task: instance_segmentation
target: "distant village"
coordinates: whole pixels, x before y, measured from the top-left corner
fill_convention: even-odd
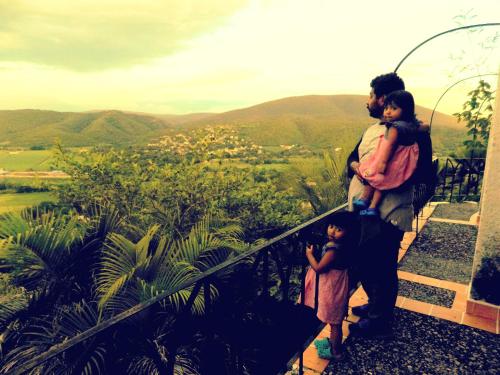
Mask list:
[[[233,128],[229,126],[220,125],[216,126],[205,127],[201,129],[194,130],[188,134],[180,133],[170,136],[162,136],[157,142],[148,144],[148,147],[160,149],[164,151],[179,155],[185,155],[193,151],[206,153],[209,159],[240,158],[251,160],[266,157],[270,157],[307,156],[311,155],[311,151],[307,150],[304,146],[293,144],[284,144],[277,146],[264,146],[256,144],[250,140],[243,137]]]

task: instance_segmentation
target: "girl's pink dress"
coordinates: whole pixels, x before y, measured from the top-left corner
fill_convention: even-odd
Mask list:
[[[348,277],[347,270],[332,269],[319,275],[318,302],[318,308],[317,315],[318,319],[327,324],[341,324],[347,312],[348,300]],[[304,304],[314,309],[316,282],[316,272],[310,267],[305,278]],[[299,297],[299,304],[302,298]]]
[[[396,188],[401,185],[411,177],[416,168],[419,153],[419,149],[416,142],[408,146],[398,145],[392,156],[389,160],[384,174],[380,173],[373,173],[376,169],[383,151],[390,146],[384,135],[382,134],[376,149],[368,159],[360,164],[359,169],[360,172],[369,185],[378,190],[388,190]],[[365,175],[368,170],[371,175]]]

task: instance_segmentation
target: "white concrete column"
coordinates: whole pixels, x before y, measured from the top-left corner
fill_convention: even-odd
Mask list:
[[[480,270],[484,265],[484,260],[489,258],[496,261],[489,262],[499,273],[500,247],[500,97],[500,76],[499,76],[493,115],[488,142],[485,168],[482,187],[480,205],[480,220],[476,245],[474,258],[472,279],[474,284],[474,277],[479,277],[483,274]],[[469,299],[478,299],[482,300],[484,296],[478,295],[472,287]],[[498,285],[494,286],[492,284],[491,288],[498,288]]]

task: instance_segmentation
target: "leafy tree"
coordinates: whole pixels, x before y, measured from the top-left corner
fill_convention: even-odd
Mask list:
[[[347,183],[347,177],[345,168],[346,162],[346,155],[340,150],[325,150],[323,153],[323,165],[312,166],[305,164],[296,164],[294,171],[294,179],[295,183],[294,187],[301,197],[307,200],[315,215],[318,215],[327,211],[332,208],[344,203],[347,199],[347,193],[346,189]]]
[[[458,121],[465,121],[468,132],[469,138],[463,142],[470,156],[484,156],[487,148],[488,141],[493,109],[493,105],[495,97],[490,85],[483,80],[480,80],[477,88],[468,93],[468,99],[463,105],[463,112],[454,113]]]
[[[228,223],[237,218],[245,230],[249,242],[272,230],[280,230],[289,228],[304,219],[299,199],[290,189],[286,189],[279,185],[279,177],[273,170],[257,171],[253,168],[245,168],[232,164],[218,164],[209,162],[205,151],[207,147],[205,138],[201,138],[204,143],[197,152],[193,145],[190,149],[190,158],[174,161],[169,157],[165,157],[160,150],[138,149],[97,151],[75,156],[59,147],[58,152],[59,167],[72,177],[71,181],[58,189],[59,198],[61,202],[75,206],[79,210],[86,207],[88,203],[94,200],[102,204],[114,204],[120,214],[130,225],[129,235],[144,234],[149,226],[160,225],[159,231],[173,238],[182,237],[188,233],[193,225],[207,214],[215,214],[226,219]]]
[[[212,163],[209,152],[216,152],[206,137],[202,137],[203,144],[198,149],[196,138],[191,138],[186,157],[148,148],[98,149],[80,154],[71,154],[58,145],[56,150],[59,167],[73,177],[68,183],[58,187],[58,194],[66,209],[49,212],[27,212],[0,217],[0,272],[8,272],[10,282],[22,291],[22,295],[4,300],[0,308],[0,373],[7,373],[15,366],[59,343],[133,306],[176,288],[193,277],[229,259],[248,247],[247,243],[263,236],[272,236],[300,223],[305,217],[300,198],[284,184],[278,172],[273,170],[242,167],[240,163]],[[196,373],[202,345],[194,349],[185,348],[176,328],[176,312],[184,307],[193,288],[187,288],[176,293],[125,323],[126,329],[110,330],[111,337],[103,335],[84,342],[82,351],[76,348],[49,362],[39,371],[53,373],[104,373],[110,368],[125,373],[164,373],[175,364],[179,373]],[[214,302],[228,275],[219,273],[211,279],[209,295]],[[203,286],[191,309],[194,316],[205,313]],[[224,137],[224,147],[230,149],[232,137]],[[191,339],[199,334],[191,331]]]

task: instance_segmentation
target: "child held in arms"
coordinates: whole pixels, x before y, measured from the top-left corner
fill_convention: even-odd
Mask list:
[[[316,277],[319,273],[317,317],[323,322],[330,325],[331,331],[329,339],[315,340],[315,343],[319,357],[334,360],[342,360],[344,356],[342,348],[342,322],[347,312],[348,296],[348,280],[347,265],[349,256],[348,252],[352,241],[354,218],[352,212],[343,212],[332,215],[327,222],[327,242],[322,248],[320,262],[315,259],[313,245],[307,245],[306,250],[306,256],[310,266],[305,278],[304,304],[312,308],[315,307]]]
[[[386,128],[385,134],[381,135],[376,150],[363,162],[359,166],[359,171],[364,180],[364,189],[361,197],[353,201],[354,208],[361,216],[379,216],[378,206],[383,197],[384,191],[394,189],[400,186],[411,177],[416,168],[419,153],[419,149],[416,142],[417,134],[420,124],[415,115],[415,106],[413,96],[407,91],[398,89],[387,96],[383,115]]]

